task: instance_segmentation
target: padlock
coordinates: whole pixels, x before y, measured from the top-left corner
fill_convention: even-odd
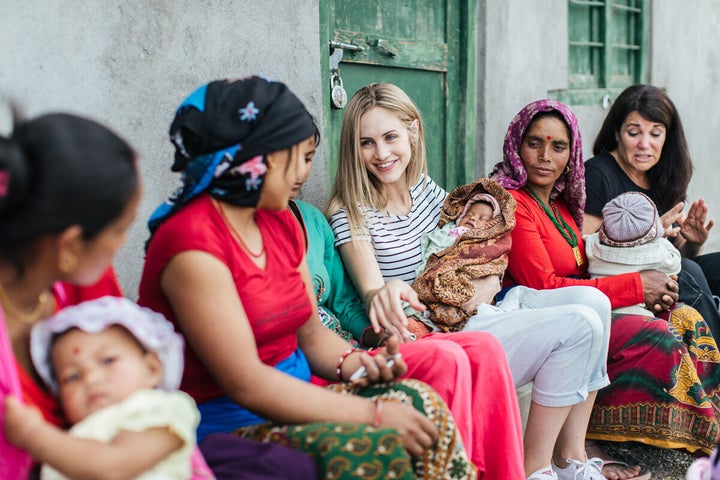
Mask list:
[[[345,107],[347,103],[347,94],[343,86],[342,80],[338,74],[334,73],[331,78],[331,96],[332,104],[333,108],[337,109],[341,109]]]

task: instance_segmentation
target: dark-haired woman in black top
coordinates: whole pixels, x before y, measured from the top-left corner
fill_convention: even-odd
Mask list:
[[[585,163],[587,201],[585,208],[584,234],[593,233],[599,229],[604,205],[618,195],[630,191],[638,191],[646,194],[657,204],[666,232],[683,256],[682,269],[679,275],[679,301],[695,308],[707,322],[716,340],[720,338],[720,314],[713,295],[720,295],[720,253],[700,254],[714,222],[707,219],[708,207],[702,199],[693,202],[685,215],[683,211],[693,167],[679,114],[674,104],[663,90],[651,85],[635,85],[628,88],[615,100],[596,138],[593,148],[594,157]]]

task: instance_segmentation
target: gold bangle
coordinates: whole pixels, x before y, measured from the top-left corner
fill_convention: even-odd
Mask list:
[[[382,347],[387,340],[393,335],[389,333],[388,334],[387,330],[383,330],[382,336],[378,339],[377,344],[377,348],[378,348]]]

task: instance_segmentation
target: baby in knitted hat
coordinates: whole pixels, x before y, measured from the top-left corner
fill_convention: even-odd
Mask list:
[[[178,390],[183,368],[183,340],[164,317],[125,298],[104,297],[66,308],[47,321],[36,324],[31,332],[31,354],[36,370],[51,390],[58,395],[65,415],[73,427],[67,433],[44,421],[39,412],[12,399],[6,403],[6,427],[10,441],[44,463],[40,479],[102,478],[109,469],[128,478],[201,479],[214,478],[197,448],[195,431],[199,421],[199,413],[193,400]]]
[[[602,211],[603,218],[599,231],[594,234],[585,236],[586,250],[588,261],[588,270],[592,278],[646,270],[655,270],[671,275],[677,274],[681,268],[681,254],[663,235],[664,230],[655,204],[648,196],[640,192],[627,192],[617,196],[606,204]],[[642,304],[612,310],[619,313],[631,313],[652,316],[656,316]]]

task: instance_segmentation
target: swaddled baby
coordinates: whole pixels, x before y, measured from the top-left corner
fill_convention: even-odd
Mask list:
[[[470,184],[459,186],[450,193],[444,203],[437,229],[423,236],[421,242],[424,262],[413,285],[421,301],[429,307],[424,317],[436,328],[445,331],[460,331],[480,303],[493,303],[494,297],[501,287],[501,280],[507,266],[507,256],[511,243],[510,233],[515,224],[514,214],[516,207],[513,197],[495,181],[484,178]]]

